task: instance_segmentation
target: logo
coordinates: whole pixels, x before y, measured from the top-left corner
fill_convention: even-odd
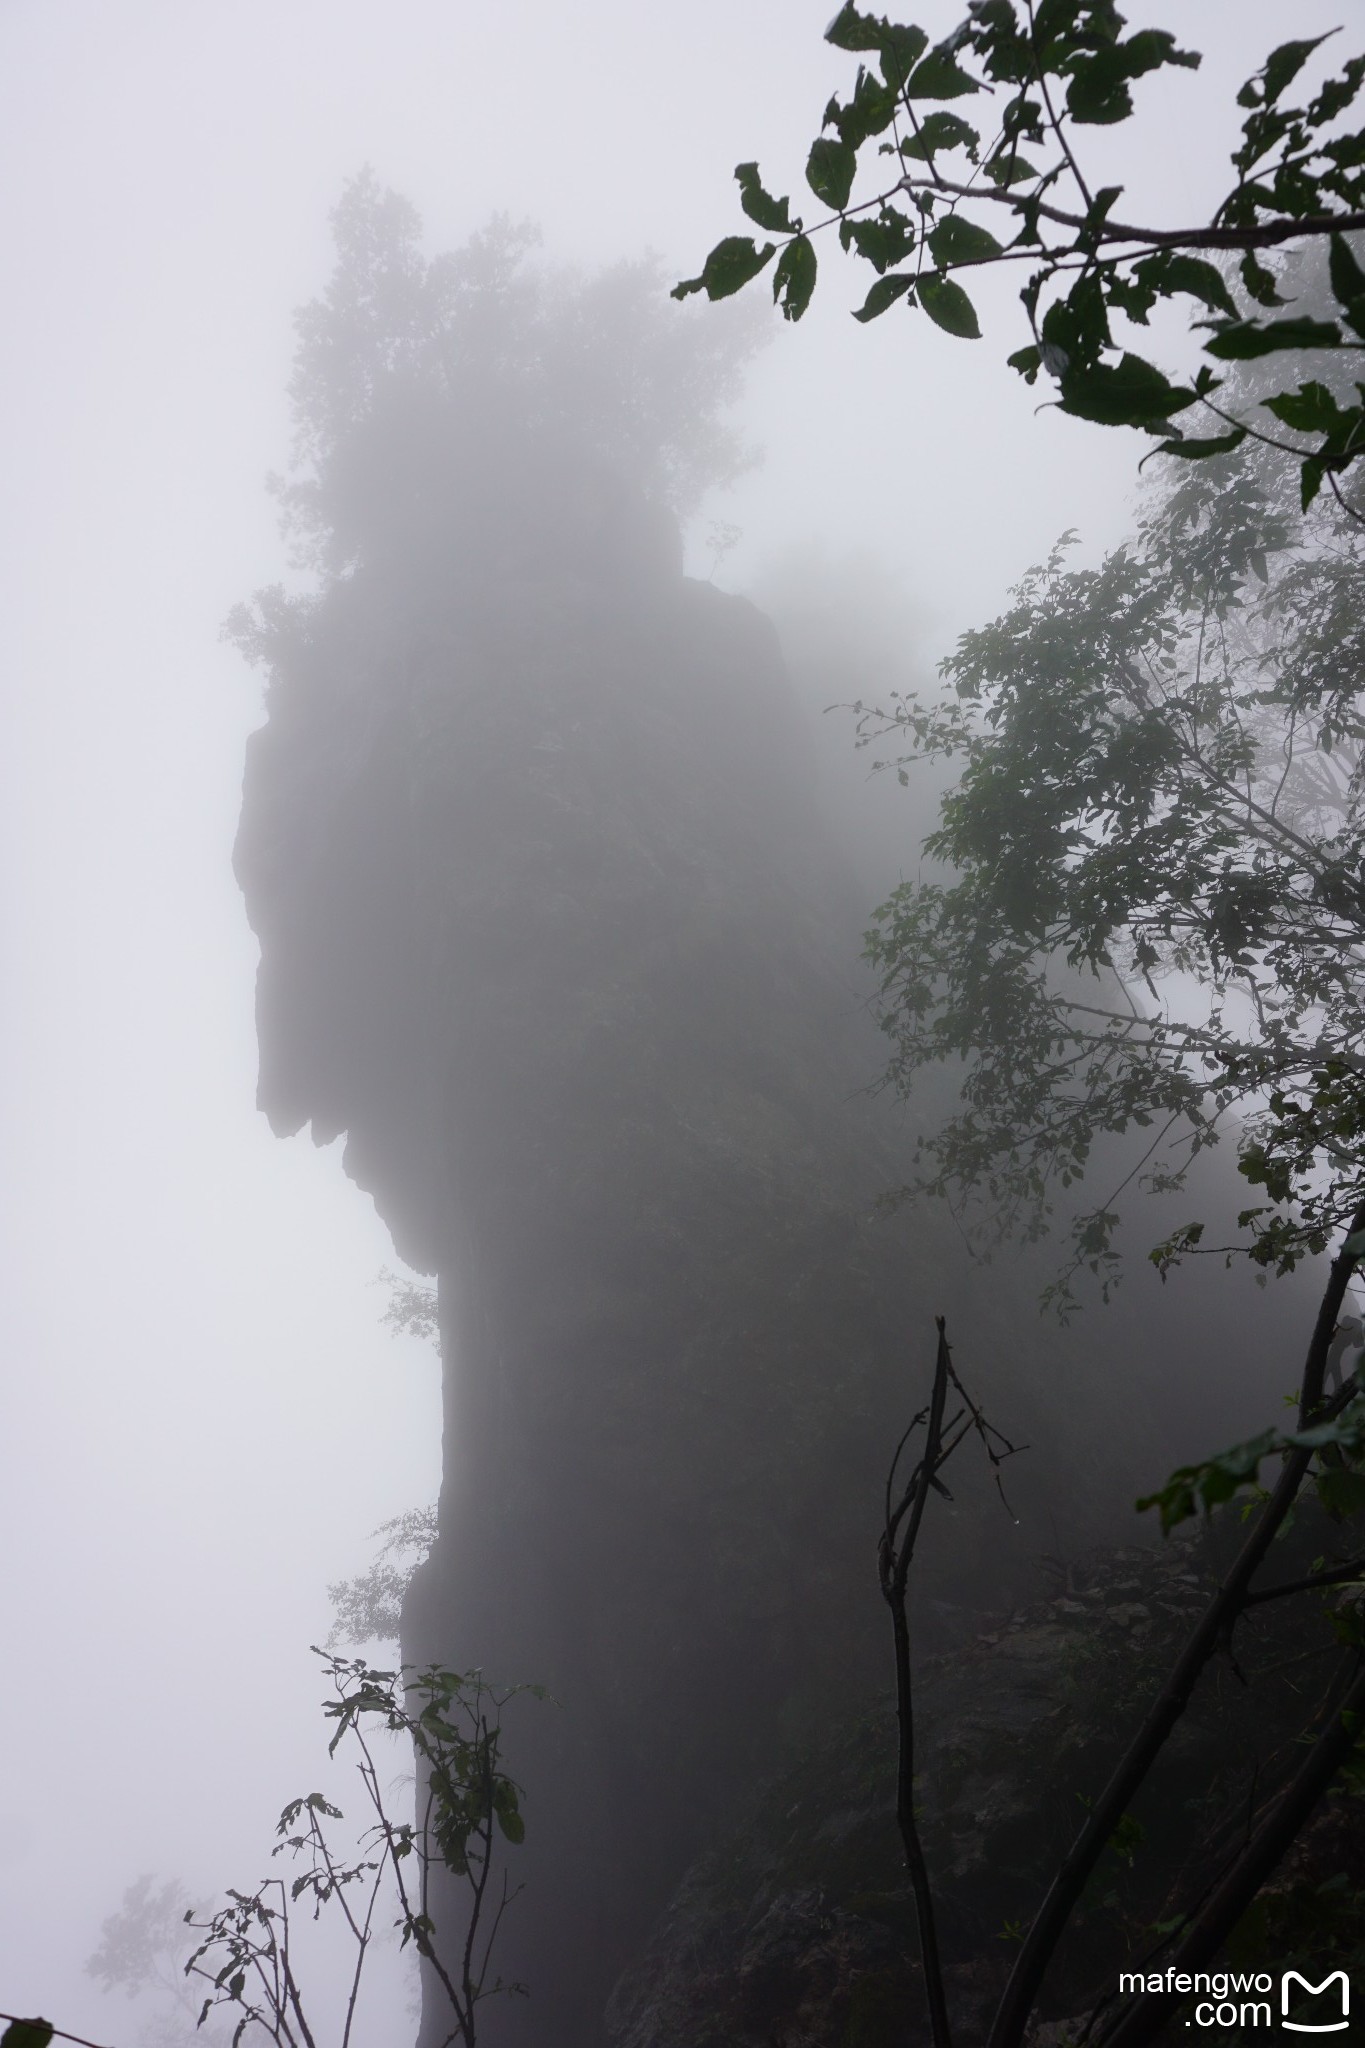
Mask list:
[[[1183,1972],[1171,1966],[1163,1970],[1119,1974],[1119,1997],[1196,1996],[1183,2025],[1199,2029],[1274,2029],[1276,2023],[1270,1995],[1274,1989],[1274,1978],[1266,1971]],[[1280,2025],[1286,2032],[1315,2035],[1340,2033],[1349,2026],[1350,1986],[1346,1970],[1337,1969],[1315,1984],[1296,1969],[1287,1969],[1280,1976]],[[1292,1997],[1299,2011],[1317,2012],[1314,2018],[1289,2018]],[[1305,2005],[1305,2000],[1317,2000],[1317,2006]]]
[[[1289,2031],[1313,2034],[1341,2031],[1349,2025],[1349,1980],[1344,1969],[1333,1972],[1317,1984],[1312,1984],[1296,1970],[1291,1969],[1284,1972],[1281,1979],[1281,2000],[1282,2026]],[[1339,2018],[1326,2018],[1312,2022],[1288,2018],[1292,1985],[1300,1987],[1305,1995],[1318,1998],[1335,1986],[1339,1986]]]

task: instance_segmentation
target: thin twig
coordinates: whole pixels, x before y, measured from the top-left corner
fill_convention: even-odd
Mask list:
[[[1248,1608],[1279,1598],[1350,1582],[1365,1577],[1365,1558],[1359,1558],[1347,1564],[1249,1594],[1243,1604]]]
[[[879,200],[867,204],[883,203],[896,191],[933,190],[1009,206],[1017,215],[1028,211],[1069,229],[1094,233],[1101,242],[1140,244],[1144,246],[1249,250],[1273,246],[1296,238],[1357,231],[1365,227],[1365,212],[1309,215],[1242,228],[1200,228],[1154,229],[1107,221],[1097,226],[1083,216],[1044,202],[1031,202],[1026,194],[938,179],[931,181],[906,174]],[[1032,252],[1046,258],[1045,249]]]
[[[879,1549],[879,1574],[883,1593],[892,1613],[897,1696],[898,1746],[897,1818],[913,1892],[934,2048],[952,2048],[952,2035],[936,1927],[933,1893],[915,1812],[913,1687],[907,1595],[908,1575],[933,1476],[943,1458],[942,1429],[948,1389],[950,1365],[944,1318],[940,1317],[934,1383],[927,1421],[924,1454],[917,1469],[904,1532],[899,1542],[890,1518],[884,1528]]]

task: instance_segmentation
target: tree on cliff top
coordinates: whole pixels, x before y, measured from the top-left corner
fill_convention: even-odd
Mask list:
[[[563,440],[617,468],[647,495],[685,517],[709,488],[730,481],[753,459],[724,412],[739,394],[745,364],[762,340],[762,322],[748,313],[722,324],[670,318],[657,263],[646,257],[590,273],[537,260],[538,230],[498,215],[459,249],[428,257],[422,252],[420,216],[408,200],[384,188],[368,168],[348,183],[332,216],[337,263],[323,294],[295,315],[298,340],[290,392],[295,427],[294,476],[274,483],[305,559],[326,572],[345,571],[384,531],[391,495],[373,490],[376,467],[390,481],[414,438],[428,437],[436,424],[501,420],[524,436]]]

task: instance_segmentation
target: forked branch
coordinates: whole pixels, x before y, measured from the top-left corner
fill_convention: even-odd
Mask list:
[[[938,1316],[935,1372],[929,1405],[916,1416],[898,1444],[886,1481],[884,1522],[878,1553],[880,1587],[892,1615],[898,1728],[897,1819],[913,1895],[934,2048],[953,2048],[935,1915],[933,1890],[915,1811],[915,1732],[908,1585],[915,1549],[931,1489],[948,1495],[939,1473],[968,1435],[975,1434],[986,1452],[1003,1502],[999,1467],[1020,1449],[992,1427],[953,1369],[944,1318]],[[921,1426],[926,1430],[922,1454],[897,1498],[895,1492],[897,1470],[909,1440]],[[945,1424],[950,1387],[963,1403],[955,1416]]]

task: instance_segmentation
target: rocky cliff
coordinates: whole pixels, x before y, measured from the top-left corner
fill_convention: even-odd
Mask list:
[[[997,1422],[1036,1447],[1011,1494],[1022,1536],[972,1480],[926,1539],[924,1615],[1020,1593],[1036,1558],[1112,1526],[1175,1450],[1207,1442],[1227,1379],[1197,1328],[1153,1345],[1149,1320],[1062,1336],[1036,1319],[1037,1272],[973,1269],[947,1218],[877,1214],[876,1196],[904,1178],[906,1136],[864,1090],[877,1059],[857,958],[866,907],[818,804],[810,737],[764,618],[745,602],[683,577],[676,523],[645,480],[533,380],[449,386],[450,271],[411,272],[436,308],[416,345],[401,234],[375,273],[372,194],[360,294],[354,252],[322,324],[329,525],[320,593],[306,601],[268,597],[243,638],[269,670],[268,720],[250,742],[237,866],[260,949],[261,1104],[278,1132],[346,1133],[345,1170],[373,1196],[404,1259],[438,1277],[446,1387],[440,1537],[407,1602],[405,1656],[549,1685],[559,1704],[528,1709],[509,1731],[509,1757],[526,1790],[528,1841],[498,1963],[532,1995],[487,2008],[488,2048],[601,2048],[606,1998],[689,1862],[789,1737],[872,1681],[884,1655],[873,1559],[883,1466],[930,1365],[933,1313],[945,1313]],[[335,354],[374,313],[382,287],[397,310],[349,371],[343,410]]]

